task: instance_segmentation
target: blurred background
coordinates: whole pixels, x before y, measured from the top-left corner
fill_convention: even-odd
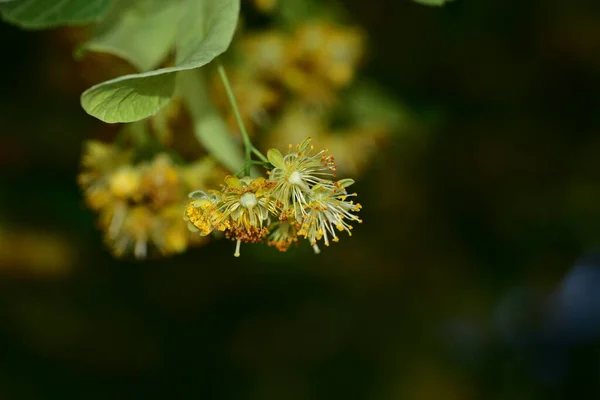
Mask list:
[[[343,2],[354,22],[362,26],[368,37],[368,62],[360,72],[391,91],[411,112],[414,123],[380,151],[354,186],[362,203],[364,224],[316,257],[307,245],[282,253],[270,248],[248,245],[239,259],[232,258],[232,243],[224,239],[170,258],[139,262],[114,259],[106,249],[93,212],[86,207],[76,182],[84,140],[111,138],[116,130],[86,115],[79,105],[79,93],[100,80],[102,63],[72,60],[74,44],[69,31],[25,32],[0,23],[1,72],[0,111],[0,399],[131,398],[158,395],[174,398],[245,399],[559,399],[583,392],[586,398],[600,397],[600,257],[596,251],[600,236],[600,4],[595,0],[531,0],[526,2],[458,0],[438,9],[398,0],[348,0]]]

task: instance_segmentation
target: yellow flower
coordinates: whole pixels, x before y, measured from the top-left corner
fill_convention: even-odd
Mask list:
[[[280,31],[271,30],[268,31],[250,34],[240,41],[240,46],[241,54],[243,58],[243,66],[245,70],[259,78],[276,79],[289,64],[292,60],[293,49],[289,38]]]
[[[184,220],[188,221],[188,226],[191,231],[195,232],[199,232],[201,236],[205,236],[209,234],[214,230],[224,231],[230,227],[229,222],[226,217],[219,209],[222,203],[222,195],[219,191],[210,190],[206,192],[198,190],[188,194],[192,201],[186,207],[184,216]]]
[[[198,230],[201,235],[207,235],[215,229],[225,231],[226,237],[237,241],[235,255],[236,257],[240,255],[239,251],[241,242],[254,243],[263,241],[269,230],[263,226],[269,218],[269,213],[275,211],[275,206],[270,197],[270,190],[274,185],[263,178],[254,178],[247,177],[239,179],[233,176],[225,178],[225,184],[221,192],[213,191],[206,192],[200,191],[193,192],[189,195],[193,200],[186,208],[185,217],[191,224],[190,228]]]
[[[174,202],[182,199],[186,190],[180,177],[180,173],[168,155],[164,154],[159,154],[148,164],[144,164],[140,167],[142,175],[141,183],[139,189],[140,193],[153,208],[157,209]]]
[[[270,190],[273,185],[262,177],[256,178],[245,177],[240,179],[236,177],[231,176],[225,179],[226,185],[223,191],[223,203],[222,208],[224,214],[229,216],[231,223],[230,231],[234,239],[246,242],[256,242],[261,241],[264,236],[263,227],[263,223],[269,218],[269,211],[275,208],[270,197]]]
[[[280,251],[283,252],[287,251],[292,244],[298,242],[298,232],[299,224],[288,221],[277,221],[269,227],[270,234],[268,239],[267,244],[274,247]]]
[[[361,205],[352,201],[347,201],[348,197],[356,196],[356,193],[348,194],[345,188],[351,185],[353,181],[349,179],[345,179],[340,181],[336,182],[336,188],[332,189],[319,185],[312,187],[311,200],[301,224],[298,234],[308,239],[318,253],[317,241],[323,239],[325,245],[329,246],[330,239],[334,242],[340,241],[335,231],[346,231],[350,236],[352,228],[348,221],[353,221],[362,222],[353,212],[359,211],[362,207]]]
[[[153,252],[165,256],[183,252],[188,248],[189,233],[181,220],[181,204],[175,204],[156,212],[143,205],[129,205],[123,202],[104,210],[101,214],[101,223],[106,229],[106,240],[112,252],[118,257],[123,257],[131,253],[136,258],[141,259],[149,257]]]
[[[111,174],[109,176],[108,181],[109,189],[112,195],[120,199],[132,198],[139,195],[139,190],[141,177],[140,171],[132,166],[126,165],[119,168]]]
[[[97,175],[103,172],[113,170],[119,166],[127,164],[131,161],[132,155],[130,151],[123,150],[116,146],[111,144],[107,144],[96,140],[90,140],[85,142],[85,148],[82,157],[82,167],[88,173],[93,173]]]
[[[109,204],[114,199],[115,193],[113,189],[119,194],[123,194],[120,189],[123,189],[122,182],[115,182],[112,186],[110,181],[114,178],[113,174],[121,168],[126,167],[131,161],[132,156],[131,152],[120,149],[116,146],[107,144],[93,140],[85,142],[84,152],[82,156],[82,171],[77,178],[78,183],[85,192],[85,197],[86,203],[92,210],[99,210]]]
[[[317,56],[317,63],[319,66],[319,70],[323,72],[325,77],[336,87],[343,87],[349,84],[353,79],[356,68],[364,53],[364,36],[358,29],[352,28],[335,28],[330,30],[327,39],[321,48]]]
[[[335,167],[334,158],[324,150],[312,154],[314,149],[309,138],[299,144],[293,151],[291,144],[288,154],[284,157],[277,149],[270,149],[266,155],[275,168],[270,173],[269,179],[277,185],[273,190],[273,197],[281,209],[284,216],[295,216],[300,222],[301,216],[305,214],[304,210],[309,204],[312,186],[317,185],[333,189],[335,184],[329,178],[334,176]]]
[[[194,240],[180,217],[187,203],[186,195],[192,186],[203,187],[213,179],[219,169],[205,168],[215,163],[201,161],[182,167],[175,165],[167,154],[158,154],[149,161],[132,164],[132,153],[100,142],[92,142],[87,145],[82,161],[83,171],[77,178],[84,192],[87,204],[100,213],[99,226],[105,233],[105,241],[115,256],[122,257],[132,254],[137,258],[144,258],[157,254],[166,256],[184,251],[191,244],[201,244],[206,241],[194,234]]]
[[[347,86],[353,80],[356,69],[364,54],[364,34],[355,28],[340,27],[326,22],[311,22],[303,25],[295,32],[290,48],[293,52],[291,57],[293,61],[285,70],[282,77],[284,84],[291,90],[312,101],[323,103],[330,103],[335,99],[334,90]]]
[[[186,226],[181,220],[182,203],[178,202],[162,209],[158,214],[154,227],[155,233],[153,236],[153,241],[161,254],[166,255],[182,252],[186,250],[192,239],[192,235],[189,231]],[[195,240],[195,244],[201,244],[207,241],[204,237],[200,240]]]
[[[148,254],[148,244],[151,239],[153,220],[153,213],[146,206],[138,206],[130,207],[124,202],[117,203],[112,207],[105,209],[101,214],[101,223],[107,227],[106,239],[111,249],[117,257],[122,257],[130,252],[132,252],[136,258],[145,258]]]

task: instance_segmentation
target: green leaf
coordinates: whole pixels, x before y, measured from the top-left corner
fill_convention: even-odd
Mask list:
[[[87,50],[112,54],[125,59],[140,71],[147,71],[155,68],[164,60],[175,43],[181,10],[181,0],[118,0],[111,9],[107,15],[95,29],[92,38],[81,47],[80,51]]]
[[[0,5],[0,12],[4,20],[11,23],[26,29],[41,29],[65,25],[76,25],[97,22],[108,10],[113,0],[14,0],[8,3]]]
[[[83,108],[91,115],[105,122],[111,123],[124,122],[136,122],[154,114],[170,101],[175,85],[175,74],[157,74],[153,72],[141,74],[124,76],[92,87],[83,93],[81,99]]]
[[[209,63],[228,48],[233,36],[237,22],[240,6],[240,0],[184,0],[181,6],[183,12],[177,37],[176,58],[175,66],[142,73],[123,76],[94,86],[83,93],[81,99],[82,106],[89,114],[109,123],[133,122],[153,115],[168,102],[174,91],[176,73],[201,67]]]
[[[194,133],[199,142],[203,145],[210,154],[222,164],[231,171],[235,172],[243,168],[245,161],[244,155],[237,140],[232,135],[223,119],[214,108],[210,99],[203,74],[201,70],[191,70],[180,73],[178,79],[178,91],[185,101],[194,124]]]
[[[446,3],[447,3],[454,0],[412,0],[415,2],[423,5],[432,6],[442,6]]]

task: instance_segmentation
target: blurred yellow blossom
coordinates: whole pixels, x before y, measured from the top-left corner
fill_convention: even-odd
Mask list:
[[[165,256],[185,251],[189,245],[204,242],[196,237],[192,238],[181,218],[187,201],[186,195],[193,188],[202,187],[223,176],[220,168],[209,158],[202,159],[197,162],[181,166],[174,164],[170,156],[164,153],[157,154],[150,160],[133,164],[130,150],[122,150],[115,146],[90,140],[82,157],[82,171],[77,180],[84,191],[86,202],[91,208],[99,212],[99,226],[105,233],[105,239],[112,252],[120,258],[131,254],[137,258],[145,258],[155,253]]]
[[[77,256],[76,246],[65,237],[55,232],[45,231],[35,228],[24,228],[12,229],[0,228],[0,272],[21,275],[28,275],[39,278],[61,276],[69,273],[76,262]]]
[[[283,78],[284,83],[288,88],[309,100],[319,103],[330,103],[335,95],[334,91],[346,86],[352,82],[356,69],[364,54],[364,34],[356,28],[341,27],[327,22],[309,22],[300,26],[294,34],[290,45],[293,52],[291,57],[293,61],[284,73]]]
[[[324,21],[311,21],[299,25],[290,33],[275,29],[264,31],[245,33],[236,47],[237,56],[231,66],[231,84],[242,118],[247,122],[249,134],[255,134],[258,128],[269,129],[279,113],[291,105],[301,103],[321,107],[335,104],[338,91],[352,83],[357,68],[364,55],[365,39],[364,34],[357,27],[347,27]],[[234,132],[238,131],[236,120],[230,107],[226,93],[219,77],[215,74],[212,81],[212,98],[224,114],[230,128]]]
[[[267,30],[248,34],[240,40],[239,49],[243,63],[240,67],[256,78],[270,80],[279,80],[285,68],[293,62],[293,57],[294,51],[292,47],[292,39],[282,31],[276,30]]]

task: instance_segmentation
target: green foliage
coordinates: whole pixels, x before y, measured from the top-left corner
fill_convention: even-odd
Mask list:
[[[2,18],[8,22],[27,29],[41,29],[65,25],[71,25],[84,24],[98,21],[108,10],[113,0],[14,0],[8,3],[0,5],[0,11]]]
[[[447,3],[454,0],[413,0],[414,2],[425,5],[430,6],[442,6]]]
[[[166,57],[174,45],[177,33],[177,28],[181,12],[181,0],[121,0],[116,2],[107,15],[96,28],[92,37],[81,49],[113,54],[128,61],[140,71],[148,71],[157,67]]]
[[[95,22],[90,40],[79,48],[79,54],[89,51],[108,53],[128,61],[139,72],[96,84],[81,95],[81,105],[87,113],[107,123],[129,123],[139,121],[154,115],[169,102],[176,92],[182,96],[192,117],[196,137],[207,150],[226,167],[234,171],[243,168],[245,160],[237,139],[231,136],[229,129],[210,101],[203,73],[196,70],[206,65],[228,49],[234,34],[240,10],[240,0],[15,0],[0,5],[2,19],[25,28],[34,29]],[[394,125],[398,122],[397,106],[376,88],[360,86],[350,93],[349,112],[366,126],[383,119]],[[336,18],[344,13],[334,5],[326,7],[316,0],[284,0],[279,7],[279,20],[291,25],[315,16]],[[422,4],[441,5],[447,0],[414,0]]]
[[[240,5],[240,0],[185,0],[181,5],[183,11],[178,26],[175,66],[142,73],[123,76],[94,86],[83,93],[81,100],[83,108],[91,115],[110,123],[137,121],[153,115],[168,102],[174,91],[176,72],[203,67],[227,49],[232,39],[237,22]]]
[[[141,74],[129,75],[105,82],[95,86],[85,91],[81,98],[82,105],[85,111],[103,121],[108,123],[127,122],[136,122],[154,114],[168,103],[173,93],[175,81],[173,74],[158,73],[154,71]]]

